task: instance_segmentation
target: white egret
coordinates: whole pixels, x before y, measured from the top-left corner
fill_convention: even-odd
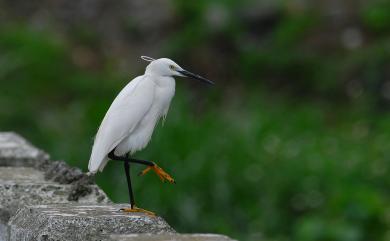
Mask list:
[[[175,80],[173,76],[188,77],[202,81],[209,84],[213,84],[213,82],[200,76],[183,69],[173,61],[167,58],[154,59],[146,56],[141,56],[142,59],[151,62],[146,68],[145,74],[137,77],[127,84],[114,100],[107,112],[97,132],[92,150],[88,168],[90,174],[95,174],[98,170],[102,172],[109,159],[114,160],[123,161],[127,181],[131,207],[123,210],[127,212],[131,212],[148,211],[135,207],[134,196],[132,190],[130,174],[130,163],[137,163],[149,166],[139,174],[143,175],[152,170],[159,176],[162,181],[166,180],[171,183],[174,183],[174,179],[161,168],[151,161],[133,159],[129,156],[146,147],[151,138],[154,128],[161,117],[165,118],[167,114],[170,104],[175,92]]]

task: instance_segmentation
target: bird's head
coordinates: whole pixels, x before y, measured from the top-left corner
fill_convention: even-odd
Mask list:
[[[196,74],[190,72],[186,70],[181,67],[176,63],[170,59],[166,58],[155,59],[145,56],[141,56],[142,59],[151,63],[146,67],[146,73],[149,73],[161,76],[174,76],[187,77],[201,81],[208,84],[213,84],[215,83],[203,77]]]

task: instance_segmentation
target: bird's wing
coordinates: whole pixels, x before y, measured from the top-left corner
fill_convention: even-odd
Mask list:
[[[112,150],[125,138],[131,133],[149,110],[152,105],[154,97],[155,84],[145,76],[139,76],[133,80],[120,92],[111,105],[104,118],[100,126],[94,142],[88,168],[91,173],[96,173],[99,168],[101,172],[108,160],[107,157],[108,153]]]

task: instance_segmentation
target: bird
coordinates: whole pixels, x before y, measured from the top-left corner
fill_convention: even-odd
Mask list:
[[[146,56],[141,56],[141,59],[150,62],[146,67],[144,74],[133,79],[123,88],[113,101],[105,115],[101,123],[94,140],[88,166],[88,175],[94,175],[99,171],[103,171],[106,165],[109,160],[120,161],[124,162],[124,166],[129,196],[130,208],[123,208],[122,211],[127,212],[144,212],[153,216],[154,213],[136,206],[131,182],[130,167],[131,162],[148,166],[139,175],[144,175],[150,171],[154,171],[163,182],[176,183],[173,178],[153,161],[136,159],[132,158],[135,152],[142,150],[147,146],[151,138],[156,125],[161,118],[165,119],[169,109],[171,101],[175,93],[175,81],[174,77],[187,77],[201,81],[207,84],[214,85],[214,82],[201,76],[185,70],[172,60],[168,58],[160,58],[156,59]]]

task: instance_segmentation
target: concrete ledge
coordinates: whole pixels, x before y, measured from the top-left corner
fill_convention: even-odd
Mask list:
[[[0,167],[0,207],[1,207],[11,213],[11,215],[15,213],[17,209],[26,205],[46,204],[55,203],[69,203],[69,195],[72,190],[72,185],[66,185],[57,183],[49,180],[45,180],[43,173],[35,169],[27,167]],[[88,195],[79,198],[78,203],[106,203],[110,202],[105,193],[95,185],[90,185],[93,191]]]
[[[6,231],[9,218],[15,214],[18,209],[27,205],[31,205],[55,203],[69,203],[69,197],[73,195],[75,190],[74,185],[66,185],[57,183],[49,180],[45,180],[43,172],[30,167],[0,167],[0,241],[7,240]],[[87,185],[91,192],[83,196],[79,196],[77,201],[80,203],[108,203],[110,202],[105,193],[95,185]]]
[[[130,235],[111,235],[109,240],[116,241],[236,241],[232,239],[228,237],[223,235],[213,234],[162,234],[158,235],[150,234],[132,234]]]
[[[46,205],[30,206],[20,209],[16,214],[9,222],[10,232],[10,241],[29,240],[102,240],[106,240],[108,235],[115,234],[150,233],[154,234],[167,233],[174,233],[175,231],[160,217],[154,217],[141,213],[125,213],[119,210],[124,207],[128,207],[128,205],[106,205],[54,204],[52,205]],[[100,239],[95,237],[102,237]]]
[[[12,132],[0,132],[0,166],[34,166],[38,161],[45,160],[49,159],[49,155],[42,151],[32,145],[19,135]]]

